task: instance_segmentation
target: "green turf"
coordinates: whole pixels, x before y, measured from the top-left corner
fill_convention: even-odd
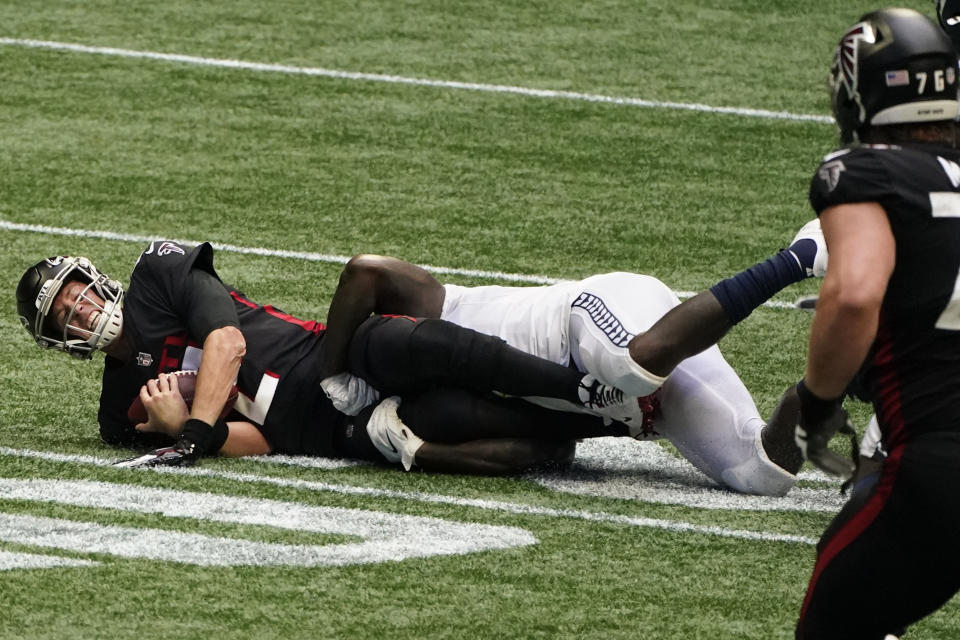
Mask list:
[[[567,278],[619,269],[653,274],[680,291],[702,289],[783,247],[812,214],[805,197],[810,174],[836,141],[832,124],[194,65],[0,44],[0,221],[343,256],[372,251],[445,267]],[[99,443],[95,423],[100,366],[36,350],[13,315],[13,289],[22,270],[44,255],[85,254],[109,274],[125,279],[143,246],[137,242],[0,230],[0,331],[0,445],[21,452],[0,454],[0,478],[90,480],[518,527],[537,537],[535,546],[336,568],[259,567],[208,568],[0,542],[0,550],[100,561],[96,567],[0,571],[1,638],[664,638],[789,638],[813,563],[812,545],[744,540],[394,497],[344,493],[230,478],[229,473],[663,520],[816,538],[830,519],[827,513],[716,510],[553,492],[524,479],[464,478],[364,467],[319,471],[241,460],[213,460],[202,466],[221,476],[169,476],[24,457],[25,450],[111,458],[127,455]],[[835,40],[871,4],[858,0],[803,3],[774,0],[448,3],[431,0],[396,2],[81,2],[51,0],[15,3],[0,10],[0,38],[31,39],[405,77],[827,116],[825,77]],[[720,344],[765,413],[802,374],[810,314],[763,307]],[[303,317],[323,319],[340,264],[219,252],[216,264],[223,277],[252,297]],[[0,513],[289,544],[339,544],[352,537],[9,499],[0,494]],[[908,638],[952,639],[960,626],[960,609],[955,601],[910,631]],[[778,295],[779,302],[817,291],[805,282]],[[852,413],[862,429],[870,410],[858,405]],[[486,278],[450,276],[463,284],[490,283]],[[930,3],[913,0],[906,4],[929,13]]]

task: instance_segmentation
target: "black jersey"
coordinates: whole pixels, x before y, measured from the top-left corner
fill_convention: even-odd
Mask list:
[[[269,305],[263,306],[248,300],[242,293],[222,283],[213,268],[213,251],[208,243],[192,248],[168,241],[155,241],[139,257],[124,298],[122,338],[129,356],[124,360],[106,356],[98,417],[102,439],[112,444],[135,445],[141,438],[125,415],[141,386],[161,373],[199,367],[203,343],[210,331],[227,326],[240,327],[246,342],[246,352],[236,380],[240,393],[233,411],[242,419],[256,424],[275,453],[332,454],[332,428],[346,418],[336,412],[320,388],[317,368],[324,327],[316,322],[299,320]]]
[[[882,305],[879,329],[870,354],[861,372],[860,384],[874,404],[888,448],[919,432],[960,429],[960,150],[929,144],[899,146],[870,145],[838,151],[824,159],[811,183],[810,200],[818,214],[831,206],[848,203],[877,202],[885,209],[896,241],[896,262]]]

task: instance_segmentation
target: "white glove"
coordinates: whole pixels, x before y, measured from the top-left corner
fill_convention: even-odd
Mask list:
[[[388,462],[401,463],[406,471],[410,471],[414,464],[416,452],[425,444],[423,440],[414,434],[410,428],[402,422],[397,413],[400,402],[400,397],[394,396],[385,399],[373,410],[366,424],[366,429],[371,441]]]
[[[378,401],[379,397],[379,392],[365,381],[346,372],[344,372],[325,379],[319,384],[336,409],[344,414],[355,416],[364,408]]]

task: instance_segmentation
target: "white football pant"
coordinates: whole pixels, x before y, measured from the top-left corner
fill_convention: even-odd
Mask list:
[[[447,284],[442,319],[502,338],[518,349],[568,366],[571,360],[578,369],[634,395],[648,395],[650,384],[630,357],[626,345],[632,337],[646,330],[680,301],[670,289],[656,278],[632,273],[616,272],[545,287],[463,287]],[[694,465],[717,483],[741,492],[764,495],[784,495],[796,481],[796,477],[769,461],[759,437],[764,423],[749,393],[716,346],[680,363],[662,385],[661,405],[662,415],[655,421],[654,430],[672,443]],[[548,407],[577,411],[583,409],[568,402],[531,400]]]

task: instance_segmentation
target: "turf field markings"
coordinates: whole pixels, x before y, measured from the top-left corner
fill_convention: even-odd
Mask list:
[[[792,488],[786,496],[776,497],[741,494],[722,489],[687,461],[672,455],[655,442],[642,442],[624,438],[589,438],[578,444],[575,460],[570,468],[563,471],[531,475],[530,479],[551,490],[579,495],[688,506],[694,508],[751,511],[788,511],[836,513],[847,500],[839,491],[839,483],[819,472],[801,474],[799,479],[816,482],[817,486],[800,486]]]
[[[77,229],[30,224],[16,223],[0,219],[0,229],[4,230],[96,239],[101,239],[144,244],[157,240],[157,236],[151,236],[95,230]],[[265,257],[273,257],[334,264],[346,264],[351,256],[241,246],[210,241],[211,246],[218,251]],[[429,265],[418,265],[430,272],[445,275],[458,275],[486,279],[490,279],[537,284],[554,284],[563,280],[545,276],[514,274],[503,272],[461,269]],[[200,241],[183,239],[167,238],[178,243],[188,245],[199,245]]]
[[[295,531],[344,535],[361,539],[329,544],[282,544],[150,528],[119,526],[22,514],[0,513],[0,540],[33,546],[191,564],[201,566],[343,566],[512,548],[537,544],[536,538],[527,530],[515,527],[460,522],[432,517],[388,513],[365,509],[305,505],[293,502],[83,480],[31,479],[0,478],[0,498],[160,515],[165,517],[272,527]]]
[[[19,569],[42,569],[68,567],[87,567],[98,566],[102,563],[89,560],[18,552],[0,551],[0,571]]]
[[[157,236],[150,236],[98,230],[76,229],[33,224],[16,223],[0,219],[0,230],[118,241],[145,244],[156,240]],[[345,264],[351,257],[338,255],[243,246],[214,242],[210,242],[211,246],[218,251],[265,257],[273,257],[334,264]],[[563,279],[540,275],[532,275],[480,270],[463,269],[421,264],[419,266],[434,274],[441,275],[453,275],[526,284],[553,284],[566,281]],[[766,301],[763,306],[772,308],[789,309],[797,308],[793,302],[775,301]],[[199,245],[200,241],[170,238],[168,239],[184,245]],[[698,293],[690,291],[673,291],[680,298],[688,298]]]
[[[248,456],[244,459],[261,463],[272,464],[276,464],[306,468],[330,470],[369,465],[370,463],[359,460],[315,457],[309,456],[293,456],[278,454],[273,455],[255,456]]]
[[[572,509],[562,509],[484,499],[474,499],[412,491],[404,491],[294,479],[248,473],[230,472],[201,468],[156,467],[147,471],[194,477],[212,477],[244,483],[255,483],[311,491],[319,491],[347,495],[393,499],[480,509],[510,513],[518,515],[576,519],[593,522],[657,529],[680,533],[691,533],[756,541],[816,544],[816,538],[789,534],[746,530],[668,520]],[[25,457],[109,467],[115,460],[90,456],[68,455],[0,447],[0,455]]]
[[[14,46],[170,62],[211,67],[323,77],[370,82],[376,82],[458,90],[519,95],[532,98],[571,100],[648,108],[679,110],[757,118],[832,123],[833,117],[749,108],[717,107],[704,104],[651,100],[566,91],[528,88],[519,86],[475,83],[347,71],[314,67],[305,67],[196,56],[85,45],[73,43],[28,39],[0,38],[0,44]]]

